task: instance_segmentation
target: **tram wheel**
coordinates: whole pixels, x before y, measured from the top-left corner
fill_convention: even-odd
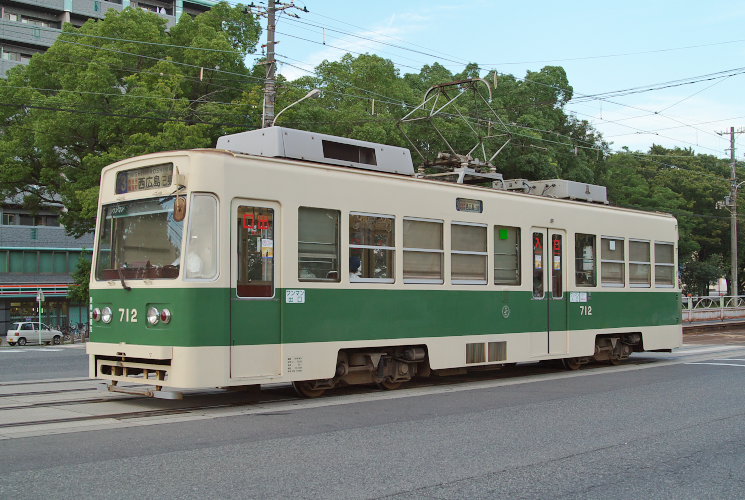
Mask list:
[[[308,398],[314,398],[322,396],[325,393],[326,389],[313,388],[313,383],[310,381],[300,381],[298,382],[293,382],[293,387],[297,394],[303,397]]]
[[[383,381],[378,383],[378,387],[384,390],[396,390],[400,388],[402,384],[402,382],[393,382],[386,380]]]
[[[616,366],[622,364],[623,360],[622,359],[610,357],[608,361],[609,361],[610,365]]]
[[[564,367],[569,370],[577,370],[581,368],[582,363],[580,363],[578,358],[566,358],[562,360]]]

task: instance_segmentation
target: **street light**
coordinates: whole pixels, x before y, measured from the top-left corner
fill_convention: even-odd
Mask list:
[[[282,113],[291,107],[301,102],[306,99],[319,97],[321,93],[321,89],[313,89],[304,96],[298,100],[292,103],[284,108],[277,114],[272,122],[272,126],[276,125],[277,120]]]

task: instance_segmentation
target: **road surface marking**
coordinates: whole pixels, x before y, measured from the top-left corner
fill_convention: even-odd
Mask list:
[[[674,351],[674,354],[686,355],[697,354],[712,352],[732,350],[739,349],[745,347],[741,345],[719,346],[703,347],[697,348],[693,346],[697,346],[695,345],[684,345],[683,348],[677,351]]]
[[[745,364],[724,363],[706,362],[693,362],[691,363],[687,363],[685,364],[692,365],[705,365],[724,366],[733,366],[745,368]]]

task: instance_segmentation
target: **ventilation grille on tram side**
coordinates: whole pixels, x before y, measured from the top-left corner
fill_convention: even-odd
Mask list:
[[[466,343],[466,363],[470,364],[502,361],[506,360],[506,342],[491,342],[487,343]]]

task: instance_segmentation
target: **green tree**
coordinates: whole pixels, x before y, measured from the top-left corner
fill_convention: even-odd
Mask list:
[[[162,150],[213,146],[218,135],[246,128],[249,121],[258,122],[258,114],[246,97],[248,88],[257,84],[244,64],[245,56],[255,49],[260,30],[257,20],[245,13],[242,7],[220,3],[209,11],[194,18],[183,16],[177,25],[167,31],[165,19],[141,9],[109,10],[104,20],[89,20],[80,29],[66,23],[60,37],[47,52],[35,55],[27,66],[19,66],[10,71],[7,79],[0,82],[0,196],[22,194],[30,208],[60,198],[68,210],[62,214],[62,221],[71,234],[79,235],[92,230],[101,168],[107,164],[131,156]]]
[[[83,254],[79,260],[76,269],[72,275],[73,281],[73,285],[68,288],[68,298],[72,304],[88,305],[89,301],[89,287],[91,268],[92,254]]]
[[[709,292],[709,286],[723,275],[725,271],[725,266],[721,255],[715,254],[704,260],[691,259],[686,265],[682,273],[682,280],[687,292],[696,296],[707,296]]]
[[[696,155],[691,149],[669,148],[653,145],[647,154],[627,151],[612,155],[608,158],[602,180],[608,186],[610,199],[619,206],[672,213],[677,218],[679,227],[679,242],[678,246],[679,262],[682,266],[684,279],[690,289],[701,291],[708,287],[708,283],[724,275],[727,269],[721,267],[722,257],[729,254],[728,222],[726,214],[716,208],[716,202],[722,200],[728,191],[728,173],[726,161],[707,155]]]

